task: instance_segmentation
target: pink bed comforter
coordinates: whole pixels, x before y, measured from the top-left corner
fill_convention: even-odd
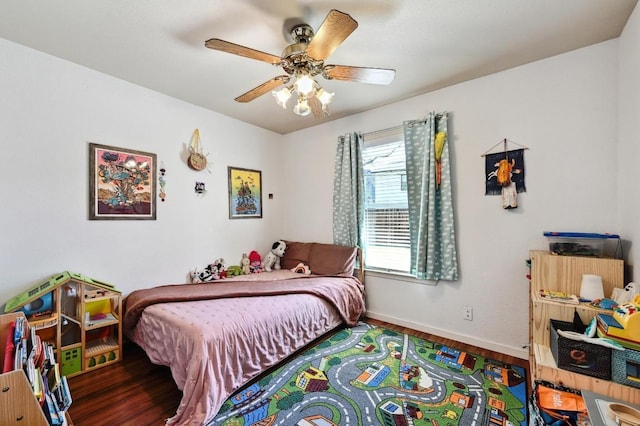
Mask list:
[[[172,285],[134,291],[125,298],[123,321],[124,332],[146,351],[152,362],[170,367],[174,379],[183,396],[175,416],[169,419],[167,424],[204,425],[215,416],[223,402],[235,391],[266,369],[276,364],[298,349],[343,323],[354,326],[365,312],[363,285],[356,278],[311,276],[296,276],[289,279],[253,282],[249,281],[227,280],[206,284]]]

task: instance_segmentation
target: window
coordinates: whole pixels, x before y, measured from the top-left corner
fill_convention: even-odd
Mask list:
[[[401,127],[364,136],[363,157],[365,192],[365,213],[364,236],[366,250],[365,265],[368,269],[393,272],[408,273],[410,268],[410,247],[405,155],[404,141]]]

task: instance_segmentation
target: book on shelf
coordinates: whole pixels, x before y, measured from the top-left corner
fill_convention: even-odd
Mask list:
[[[16,317],[15,321],[14,336],[14,344],[17,344],[26,335],[27,331],[27,323],[24,317]]]
[[[70,406],[72,402],[71,394],[69,388],[66,376],[62,376],[59,385],[54,387],[53,391],[56,395],[57,400],[61,411],[66,411]]]
[[[63,425],[65,421],[65,417],[64,413],[59,410],[56,403],[53,398],[51,393],[46,393],[46,400],[43,406],[43,410],[46,417],[50,425],[58,426]]]
[[[564,292],[551,290],[540,290],[540,297],[545,299],[564,303],[575,304],[579,304],[580,302],[579,298],[576,295]]]
[[[15,325],[15,321],[11,321],[8,325],[6,339],[5,344],[5,348],[3,368],[2,373],[7,373],[13,370],[12,365],[14,361],[14,356],[15,346],[14,341]]]
[[[14,364],[14,369],[16,370],[20,369],[24,369],[27,363],[27,343],[25,338],[22,338],[16,345],[15,349]]]

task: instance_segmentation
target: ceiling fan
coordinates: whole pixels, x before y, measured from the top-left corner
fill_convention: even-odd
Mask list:
[[[317,74],[329,80],[338,80],[381,85],[389,85],[395,77],[395,70],[389,69],[326,64],[324,62],[345,39],[357,28],[358,24],[350,15],[334,9],[330,11],[316,32],[307,24],[298,22],[291,26],[289,33],[294,42],[285,48],[281,56],[274,55],[216,38],[205,41],[205,46],[212,49],[266,62],[282,68],[287,74],[277,76],[235,98],[236,102],[249,102],[272,90],[279,105],[286,109],[286,102],[295,91],[297,97],[297,103],[293,111],[300,115],[307,115],[312,112],[318,118],[329,115],[327,107],[333,95],[321,88],[314,78]],[[278,91],[273,90],[282,85],[286,86]]]

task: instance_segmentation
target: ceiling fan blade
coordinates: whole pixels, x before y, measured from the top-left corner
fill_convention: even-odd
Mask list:
[[[258,86],[235,98],[235,101],[244,103],[249,102],[266,93],[287,82],[290,77],[286,75],[281,75],[283,76],[278,76]]]
[[[335,10],[331,10],[313,37],[306,50],[308,56],[316,60],[324,60],[357,28],[358,24],[351,16],[347,14],[334,9]]]
[[[322,74],[324,78],[331,80],[331,79],[357,82],[362,83],[384,85],[390,84],[395,79],[395,70],[391,69],[360,67],[337,65],[327,65],[323,67]]]
[[[250,48],[219,39],[213,38],[205,42],[205,46],[208,48],[225,52],[241,56],[266,62],[277,66],[281,61],[280,57]]]
[[[322,109],[322,104],[319,99],[318,99],[314,96],[312,96],[312,97],[308,99],[308,104],[315,118],[323,118],[329,116],[329,113],[327,109]]]

